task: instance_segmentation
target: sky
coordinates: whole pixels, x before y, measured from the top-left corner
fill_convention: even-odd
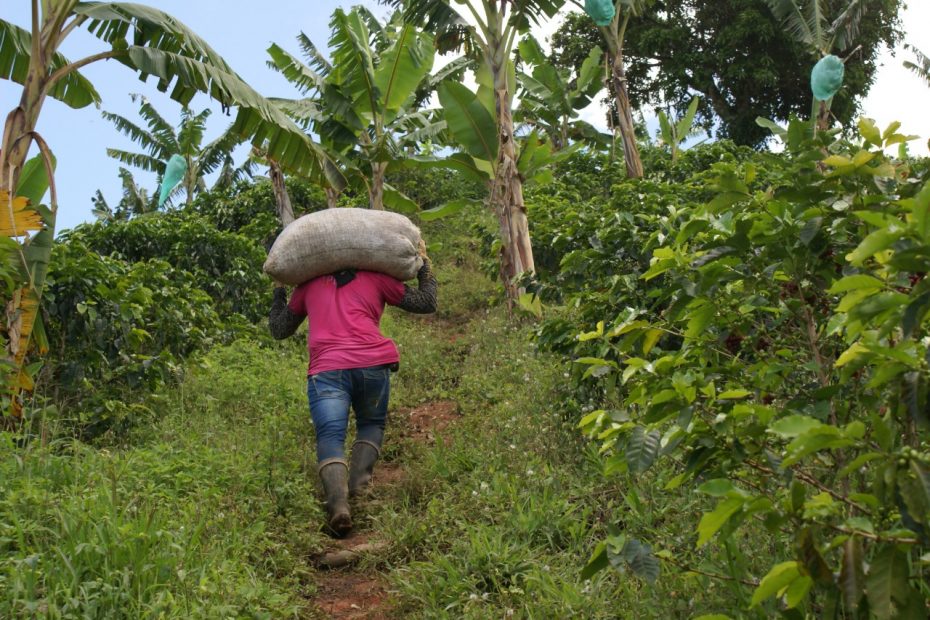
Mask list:
[[[92,106],[77,111],[49,98],[44,105],[37,128],[59,160],[56,176],[59,196],[58,231],[93,220],[91,198],[99,188],[113,207],[119,200],[121,191],[118,176],[119,163],[106,155],[106,147],[136,151],[137,147],[100,116],[101,110],[117,113],[141,123],[137,115],[138,104],[131,101],[129,93],[143,93],[166,119],[178,121],[181,106],[156,90],[154,81],[142,82],[126,68],[111,60],[90,65],[82,71],[100,92],[103,101],[99,110]],[[270,0],[246,16],[235,11],[236,6],[256,7],[238,0],[153,0],[149,3],[175,16],[205,39],[255,90],[267,96],[297,97],[298,93],[284,78],[266,66],[267,47],[273,42],[298,55],[297,33],[304,31],[320,48],[326,46],[329,17],[336,7],[347,7],[360,2],[341,2],[333,0]],[[884,127],[895,119],[902,122],[901,131],[921,137],[910,145],[913,153],[927,154],[930,130],[930,87],[900,64],[908,56],[901,45],[893,57],[890,50],[883,50],[877,81],[863,103],[863,112]],[[905,33],[904,41],[930,54],[930,0],[908,0],[909,6],[902,15]],[[102,43],[85,31],[75,31],[60,49],[71,61],[104,50]],[[198,95],[191,104],[191,109],[215,108],[208,124],[206,142],[220,134],[230,122],[206,96]],[[0,18],[28,28],[30,3],[24,0],[5,0],[0,8]],[[3,79],[0,83],[0,109],[5,116],[18,102],[22,87]],[[579,116],[606,130],[599,97]],[[533,35],[543,40],[557,28],[559,16],[551,22],[540,26]],[[142,185],[154,192],[157,182],[153,175],[133,172]],[[363,2],[383,17],[388,10],[370,1]],[[246,148],[237,151],[237,161],[244,159]]]

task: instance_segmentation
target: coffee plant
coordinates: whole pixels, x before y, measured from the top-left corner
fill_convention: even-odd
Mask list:
[[[269,285],[261,270],[265,255],[263,248],[256,242],[240,234],[218,230],[206,219],[192,214],[170,213],[148,215],[123,222],[101,223],[83,225],[67,233],[63,238],[84,244],[92,251],[131,263],[156,259],[166,260],[177,269],[176,273],[187,272],[196,276],[199,287],[208,293],[215,302],[217,312],[223,317],[237,312],[250,320],[257,321],[266,317]]]
[[[222,338],[223,330],[232,328],[220,319],[209,295],[198,287],[196,277],[160,259],[130,263],[98,254],[77,240],[55,245],[45,298],[44,308],[50,349],[45,366],[40,375],[39,392],[51,398],[63,415],[66,428],[84,437],[92,437],[132,422],[131,417],[141,412],[130,404],[147,393],[154,392],[177,375],[179,363],[187,356]]]
[[[898,123],[882,130],[863,118],[856,138],[844,139],[831,132],[810,136],[809,124],[795,119],[786,129],[786,154],[719,153],[712,165],[671,186],[656,178],[614,186],[610,209],[584,203],[548,233],[559,272],[543,276],[541,294],[564,309],[539,328],[539,344],[571,356],[577,390],[596,404],[579,422],[584,432],[599,444],[606,473],[653,474],[670,494],[691,486],[708,502],[690,541],[678,542],[616,530],[600,544],[585,571],[590,575],[610,565],[655,581],[662,566],[718,578],[739,591],[738,616],[927,618],[930,595],[930,323],[930,185],[924,163],[885,154],[910,139],[897,132]],[[749,556],[768,564],[755,574]]]

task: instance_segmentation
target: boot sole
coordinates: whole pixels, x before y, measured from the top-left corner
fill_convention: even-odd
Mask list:
[[[347,535],[351,530],[353,525],[352,523],[351,516],[347,514],[334,516],[328,523],[328,528],[336,537],[341,538]]]

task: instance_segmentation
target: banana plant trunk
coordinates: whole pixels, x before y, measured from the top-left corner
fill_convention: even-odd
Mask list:
[[[11,366],[10,383],[2,387],[10,392],[10,409],[13,419],[21,418],[23,406],[22,392],[32,390],[32,379],[25,373],[25,359],[39,307],[54,229],[53,216],[45,221],[45,230],[20,245],[20,255],[23,259],[23,280],[5,304],[2,328],[7,337],[2,356],[3,361]],[[20,102],[6,117],[0,148],[0,189],[7,190],[10,201],[14,197],[30,147],[35,139],[35,130],[41,109],[45,99],[50,75],[46,66],[47,60],[55,51],[58,39],[58,19],[64,16],[51,12],[42,25],[39,36],[34,32],[28,71],[23,87]],[[26,245],[31,243],[35,247],[28,251]],[[51,167],[48,172],[51,183]]]
[[[505,67],[494,66],[495,100],[498,125],[499,151],[490,193],[491,203],[499,219],[501,243],[500,276],[511,304],[519,298],[520,290],[517,279],[522,273],[535,273],[535,268],[526,208],[523,197],[522,184],[517,165],[517,156],[510,96]]]
[[[294,221],[295,217],[291,201],[286,187],[284,174],[280,166],[276,161],[269,159],[269,176],[271,181],[275,199],[276,213],[284,228]]]
[[[324,190],[326,198],[327,204],[327,208],[336,208],[338,205],[338,199],[341,191],[331,187],[325,187]]]
[[[641,178],[643,174],[643,167],[637,144],[631,110],[623,61],[622,47],[618,46],[617,50],[611,57],[611,83],[617,109],[618,127],[621,138],[628,178]]]
[[[384,195],[384,180],[387,166],[387,162],[376,162],[372,164],[372,174],[371,183],[369,187],[369,205],[371,209],[384,210],[384,205],[383,201]]]

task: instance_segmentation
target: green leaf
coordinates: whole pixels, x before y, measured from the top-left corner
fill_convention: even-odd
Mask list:
[[[712,512],[706,513],[702,516],[697,529],[698,535],[697,547],[700,548],[705,544],[723,527],[733,514],[739,510],[745,502],[745,498],[740,497],[724,499]]]
[[[793,581],[788,588],[785,594],[786,606],[789,610],[798,606],[807,596],[814,582],[809,576],[803,576]]]
[[[419,207],[414,201],[398,190],[385,182],[383,186],[383,201],[384,205],[392,210],[409,215],[415,214],[419,211]]]
[[[424,221],[432,221],[456,214],[467,208],[482,206],[482,201],[468,198],[460,198],[448,202],[436,207],[420,212],[419,217]]]
[[[27,198],[32,205],[38,205],[42,203],[42,200],[49,187],[49,181],[43,156],[40,154],[31,158],[25,163],[21,172],[15,194]],[[53,171],[56,163],[53,156],[52,163]]]
[[[776,595],[780,591],[788,586],[800,576],[799,564],[795,561],[788,561],[776,565],[768,572],[754,592],[751,601],[750,607],[754,607],[766,600]]]
[[[214,65],[176,54],[146,47],[133,46],[128,49],[129,63],[144,75],[156,75],[166,88],[173,83],[172,98],[186,105],[197,91],[204,92],[223,104],[238,106],[236,118],[231,128],[232,132],[251,139],[253,145],[257,146],[284,168],[296,173],[323,180],[339,190],[346,185],[346,180],[326,154],[292,121],[280,109],[257,93],[235,74]]]
[[[910,301],[903,314],[902,321],[902,329],[905,337],[909,338],[917,334],[921,324],[928,311],[930,311],[930,292],[925,292]]]
[[[581,572],[581,579],[586,581],[590,579],[598,572],[608,567],[609,563],[607,552],[607,543],[602,541],[597,546],[585,566]]]
[[[770,130],[777,136],[783,140],[787,140],[787,130],[773,121],[762,117],[757,117],[755,120],[756,124],[762,127]]]
[[[416,167],[429,168],[445,168],[455,170],[461,173],[470,180],[484,185],[490,178],[488,171],[490,164],[486,162],[488,166],[484,167],[478,165],[474,158],[464,152],[455,153],[444,159],[438,159],[415,157],[409,159],[405,162]]]
[[[922,473],[916,462],[911,461],[912,475],[899,475],[897,481],[901,497],[907,509],[907,512],[912,519],[923,527],[930,527],[930,489],[926,483],[930,483],[930,478]]]
[[[723,478],[709,480],[698,487],[698,491],[715,497],[725,496],[736,489],[730,480]]]
[[[819,217],[814,217],[806,221],[799,233],[799,239],[803,245],[808,246],[816,236],[820,229],[822,224],[823,218],[818,216]]]
[[[752,396],[753,393],[751,391],[743,389],[731,389],[723,392],[717,395],[717,400],[734,400],[743,399]]]
[[[927,182],[914,198],[913,203],[912,211],[914,222],[921,239],[926,243],[930,238],[930,182]]]
[[[394,43],[383,54],[374,73],[374,80],[380,94],[382,107],[386,112],[395,112],[405,105],[414,93],[422,80],[429,74],[434,62],[434,50],[433,39],[429,34],[419,31],[412,24],[404,24],[395,34]],[[385,114],[389,120],[391,115]]]
[[[714,318],[715,312],[714,306],[707,302],[693,309],[689,314],[689,318],[685,332],[685,337],[691,339],[698,338],[705,335],[705,330]]]
[[[854,612],[858,609],[859,604],[865,593],[862,544],[858,537],[852,536],[844,542],[839,579],[839,583],[842,593],[845,607]]]
[[[858,123],[858,128],[863,137],[870,143],[876,146],[882,146],[883,141],[881,132],[872,119],[865,117],[861,117]]]
[[[813,429],[823,427],[823,423],[816,419],[807,416],[797,415],[792,415],[780,419],[771,425],[769,431],[783,438],[794,438],[804,434]]]
[[[626,458],[629,469],[634,474],[641,473],[649,469],[654,462],[658,454],[661,436],[657,430],[646,432],[644,428],[636,425],[633,429],[626,446]]]
[[[835,294],[839,293],[843,293],[854,290],[871,289],[881,289],[885,286],[882,281],[872,276],[863,274],[857,274],[846,276],[833,283],[828,292]]]
[[[491,162],[497,161],[498,141],[495,122],[490,114],[473,93],[464,86],[453,82],[444,82],[439,89],[439,97],[445,119],[455,140],[460,143],[471,156]]]
[[[871,461],[883,457],[883,454],[876,452],[868,452],[863,454],[862,454],[842,468],[838,473],[838,477],[842,478],[854,472],[857,472],[862,466]]]
[[[5,20],[0,19],[0,79],[6,79],[21,85],[25,83],[29,76],[30,60],[32,49],[32,36],[30,32]],[[53,85],[47,94],[74,109],[84,108],[92,103],[97,104],[101,103],[101,97],[92,84],[79,71],[72,71]],[[71,61],[58,52],[51,59],[46,60],[47,68],[49,74],[70,64]]]
[[[685,113],[679,120],[675,129],[678,140],[682,141],[690,135],[692,130],[692,125],[700,103],[700,97],[693,96]]]
[[[866,580],[866,588],[870,611],[880,620],[890,620],[894,615],[896,604],[903,605],[907,602],[909,570],[907,556],[893,545],[886,544],[881,546],[870,564],[869,574]]]
[[[864,261],[879,252],[886,249],[901,237],[901,232],[888,229],[879,229],[866,236],[854,251],[846,255],[846,260],[855,266],[861,266]]]

